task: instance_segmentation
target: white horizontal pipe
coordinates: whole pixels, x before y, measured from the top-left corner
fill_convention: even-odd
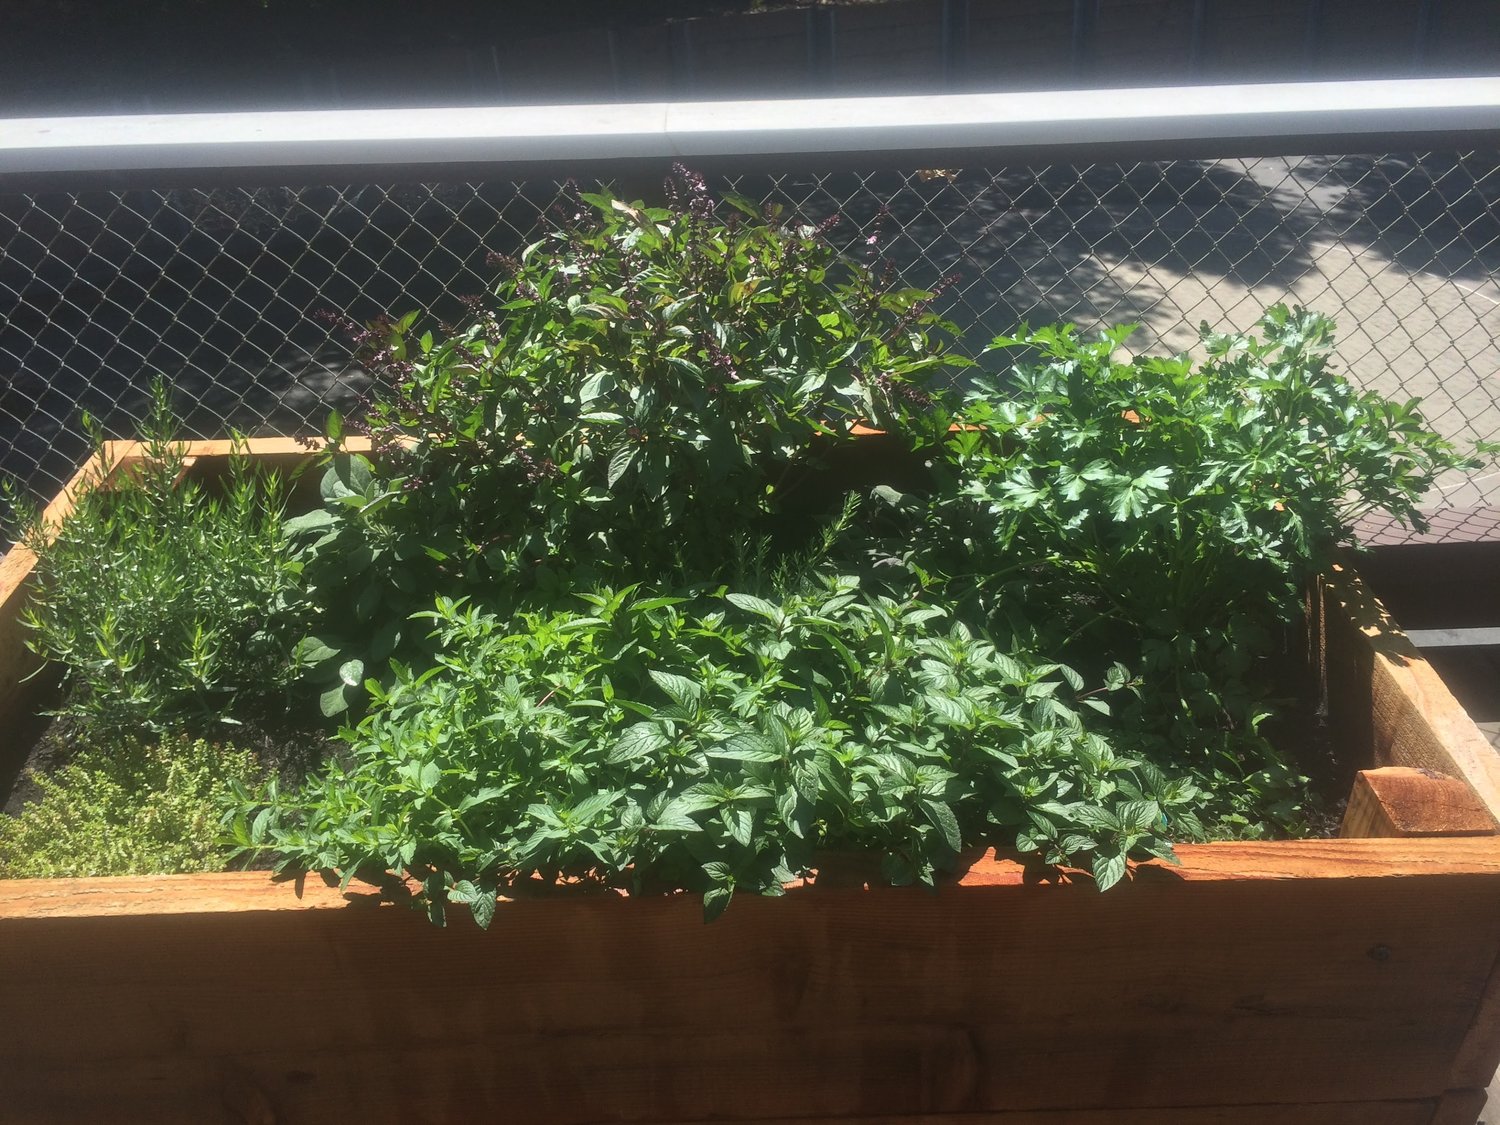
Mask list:
[[[1323,136],[1466,131],[1500,129],[1500,79],[1486,77],[820,99],[427,109],[293,111],[0,119],[0,174],[142,169],[277,168],[472,163],[568,162],[618,158],[680,158],[975,149]]]

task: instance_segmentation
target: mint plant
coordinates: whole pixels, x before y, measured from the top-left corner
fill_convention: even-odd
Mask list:
[[[1102,887],[1119,881],[1128,855],[1171,857],[1164,827],[1173,819],[1190,825],[1195,787],[1118,753],[1085,726],[1069,696],[1083,685],[1070,669],[1002,651],[936,606],[867,595],[854,578],[838,575],[803,593],[774,601],[754,595],[650,596],[635,588],[581,593],[582,608],[523,614],[511,622],[443,598],[429,614],[438,644],[436,666],[420,673],[405,668],[349,738],[354,760],[299,796],[271,791],[258,811],[246,792],[231,827],[241,847],[278,853],[284,868],[338,871],[342,882],[412,875],[436,921],[450,902],[467,903],[482,926],[490,922],[497,892],[534,872],[622,886],[681,886],[703,891],[709,918],[722,911],[737,888],[770,895],[810,869],[822,847],[876,849],[892,881],[931,883],[965,845],[983,839],[1042,853],[1050,861],[1090,862]]]

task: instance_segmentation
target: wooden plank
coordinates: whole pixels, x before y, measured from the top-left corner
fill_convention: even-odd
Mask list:
[[[139,482],[142,467],[150,463],[152,459],[143,452],[121,457],[114,472],[95,486],[96,490],[110,492],[119,491],[128,483]],[[199,460],[198,456],[184,455],[178,465],[172,484],[174,488],[180,485],[197,464]]]
[[[837,1125],[1419,1125],[1430,1125],[1436,1102],[1423,1101],[1325,1103],[1296,1106],[1205,1106],[1152,1108],[1148,1110],[1082,1110],[1060,1109],[995,1113],[842,1117],[836,1119]],[[829,1118],[777,1118],[774,1125],[832,1125]],[[703,1118],[692,1121],[673,1122],[669,1125],[709,1125]],[[770,1120],[747,1125],[772,1125]]]
[[[102,878],[0,880],[0,924],[55,918],[153,917],[183,914],[289,913],[398,908],[379,903],[373,890],[357,882],[343,895],[313,875],[305,880],[300,893],[291,882],[275,882],[263,872],[225,872],[201,874]],[[1336,839],[1181,844],[1175,849],[1181,865],[1154,862],[1133,866],[1133,878],[1140,883],[1193,883],[1373,880],[1398,880],[1415,876],[1500,877],[1500,840],[1482,838]],[[1008,854],[984,849],[966,853],[959,871],[943,885],[962,888],[1033,886],[1044,878],[1035,867]],[[864,857],[828,857],[809,891],[879,888],[878,862]],[[539,888],[527,898],[570,896],[570,892]],[[602,898],[624,897],[611,892],[598,892]],[[788,889],[801,890],[805,885],[794,882]]]
[[[1486,1087],[1492,1083],[1500,1066],[1500,960],[1492,970],[1464,1041],[1457,1055],[1449,1082],[1451,1088]]]
[[[19,727],[22,716],[31,713],[37,684],[32,679],[41,663],[26,647],[27,632],[20,616],[30,592],[36,557],[29,548],[17,543],[0,560],[0,729]],[[133,447],[133,443],[110,442],[81,466],[60,492],[42,511],[44,527],[55,528],[70,514],[81,495],[109,477]]]
[[[1020,864],[987,857],[941,891],[812,885],[777,900],[738,898],[723,919],[705,927],[695,897],[554,894],[505,903],[488,934],[457,918],[444,932],[407,909],[331,906],[250,911],[234,900],[221,912],[15,917],[0,923],[10,974],[0,998],[0,1087],[7,1097],[42,1099],[91,1073],[121,1075],[234,1063],[286,1120],[444,1119],[461,1104],[504,1112],[508,1121],[637,1120],[1043,1111],[1059,1108],[1058,1074],[1067,1074],[1067,1100],[1081,1110],[1200,1105],[1303,1105],[1355,1097],[1378,1103],[1439,1098],[1500,950],[1500,840],[1361,840],[1185,848],[1186,878],[1159,869],[1103,896],[1087,883],[1040,882]],[[222,889],[264,875],[202,877]],[[44,884],[0,888],[15,904]],[[172,881],[181,895],[199,876]],[[1246,875],[1247,855],[1268,853]]]
[[[255,1079],[231,1066],[164,1060],[137,1066],[108,1065],[82,1074],[60,1073],[41,1076],[54,1080],[44,1096],[42,1082],[34,1083],[6,1103],[6,1121],[12,1125],[100,1120],[99,1106],[111,1107],[106,1119],[117,1125],[199,1125],[218,1122],[234,1125],[321,1120],[304,1114],[300,1100],[281,1097],[279,1084],[269,1092],[255,1084]],[[747,1125],[1432,1125],[1437,1099],[1292,1105],[1205,1106],[1091,1110],[1054,1109],[1002,1112],[795,1117],[741,1119]],[[464,1086],[438,1091],[421,1107],[380,1104],[378,1095],[356,1090],[349,1102],[327,1105],[331,1113],[320,1121],[528,1121],[527,1106],[486,1106]],[[314,1071],[296,1067],[294,1060],[284,1083],[289,1086],[317,1085],[322,1077]],[[724,1118],[682,1118],[662,1125],[704,1125]],[[5,1095],[4,1077],[0,1075],[0,1097]],[[621,1121],[633,1119],[616,1115],[604,1119]],[[407,1060],[392,1058],[391,1067]],[[360,1062],[376,1068],[378,1061]]]
[[[1049,1020],[1021,1029],[985,1023],[983,1015],[894,1023],[849,1021],[844,1010],[799,1020],[741,1022],[736,999],[760,979],[727,975],[702,986],[720,1005],[721,1021],[675,1027],[654,1025],[693,998],[676,989],[664,1003],[586,975],[536,996],[500,970],[494,983],[470,975],[484,963],[468,949],[449,959],[446,947],[387,946],[381,958],[336,956],[324,942],[308,942],[300,953],[322,961],[321,973],[369,972],[393,965],[444,966],[442,973],[423,973],[425,1003],[409,988],[387,986],[381,975],[365,976],[361,987],[330,990],[299,974],[300,984],[320,1006],[351,1009],[343,1022],[313,1017],[316,1030],[335,1037],[321,1041],[271,1025],[305,1022],[309,1008],[281,987],[254,989],[247,980],[192,979],[192,993],[164,978],[152,996],[95,988],[92,1006],[68,1005],[71,1018],[101,1021],[130,1038],[147,1012],[149,1055],[121,1058],[116,1035],[75,1035],[75,1050],[90,1059],[6,1059],[17,1088],[50,1073],[47,1089],[69,1084],[75,1071],[125,1070],[179,1058],[233,1057],[275,1105],[302,1099],[289,1075],[298,1071],[318,1078],[302,1102],[305,1121],[338,1119],[337,1106],[359,1107],[359,1090],[378,1104],[394,1101],[399,1117],[429,1102],[440,1087],[465,1089],[470,1106],[511,1106],[513,1120],[595,1120],[623,1106],[629,1119],[654,1119],[659,1113],[774,1116],[800,1112],[939,1111],[1011,1101],[1056,1104],[1055,1076],[1083,1057],[1101,1072],[1070,1083],[1068,1095],[1094,1106],[1249,1093],[1251,1098],[1289,1098],[1305,1093],[1309,1066],[1325,1071],[1318,1093],[1327,1097],[1348,1057],[1304,1032],[1291,1036],[1298,1058],[1278,1046],[1293,1019],[1269,1010],[1216,1008],[1190,1025],[1140,1009],[1130,994],[1118,999],[1130,1017],[1100,1022],[1070,1002],[1050,1006],[1060,1020],[1080,1023],[1073,1031]],[[538,1012],[569,1004],[571,992],[641,1009],[641,1026],[605,1028],[537,1019]],[[528,1024],[506,1032],[488,1028],[474,1009],[509,1005],[518,997]],[[188,1013],[189,1006],[214,1008],[209,1019],[253,1024],[256,1041],[225,1039]],[[1274,1090],[1268,1078],[1247,1092],[1243,1059],[1292,1076]],[[1379,1065],[1395,1059],[1383,1038],[1351,1036],[1350,1048],[1374,1048]],[[1413,1034],[1401,1034],[1397,1042],[1430,1066],[1435,1053]],[[1342,1039],[1350,1024],[1326,1013],[1302,1015]],[[1405,1056],[1380,1085],[1421,1079]],[[352,1025],[399,1027],[399,1038],[383,1044]],[[1234,1057],[1181,1046],[1185,1032]],[[764,1074],[776,1074],[780,1089],[746,1094]],[[1271,1025],[1225,1033],[1217,1025],[1227,1020]],[[239,957],[243,947],[219,940],[220,956]],[[267,952],[295,958],[299,950],[279,942]],[[471,979],[443,986],[450,969]],[[1105,990],[1092,999],[1106,1006],[1116,998]],[[42,1035],[53,1034],[50,1017],[39,1020]],[[498,958],[512,953],[509,943],[493,947]],[[1409,1018],[1415,1008],[1408,1002],[1394,1015]],[[167,946],[182,955],[189,946],[172,940]],[[124,945],[134,970],[136,944]],[[1190,961],[1190,975],[1207,967]]]
[[[1430,771],[1406,767],[1386,767],[1358,772],[1343,822],[1340,835],[1350,838],[1495,835],[1499,825],[1467,784],[1460,780]]]
[[[1483,1089],[1465,1089],[1447,1091],[1436,1108],[1431,1121],[1431,1125],[1475,1125],[1487,1100],[1487,1092]]]
[[[1350,570],[1338,568],[1322,586],[1322,596],[1327,625],[1326,679],[1331,719],[1354,738],[1375,766],[1407,766],[1427,769],[1465,780],[1492,815],[1500,816],[1500,759],[1435,671],[1394,622],[1374,594]]]

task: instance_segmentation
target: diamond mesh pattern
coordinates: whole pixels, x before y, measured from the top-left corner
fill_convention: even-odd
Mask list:
[[[153,377],[162,375],[173,385],[175,404],[190,434],[213,437],[234,429],[251,434],[300,433],[319,427],[329,405],[354,410],[367,381],[321,313],[334,312],[362,321],[386,311],[419,307],[439,317],[460,318],[462,298],[487,286],[486,248],[520,244],[560,189],[548,183],[534,199],[522,184],[438,185],[98,192],[0,197],[0,470],[43,492],[52,491],[86,452],[79,414],[87,410],[112,434],[128,434],[146,406]]]
[[[1248,328],[1273,301],[1298,301],[1337,319],[1341,367],[1362,383],[1390,394],[1423,397],[1432,423],[1456,441],[1500,438],[1500,154],[1486,152],[1126,163],[987,170],[968,168],[731,178],[727,186],[815,221],[839,212],[846,220],[833,229],[851,256],[891,258],[909,285],[930,286],[951,273],[960,277],[943,298],[970,351],[1023,321],[1069,320],[1087,329],[1127,320],[1142,325],[1133,347],[1189,348],[1201,320],[1220,328]],[[561,190],[557,181],[511,183],[0,194],[0,470],[44,494],[53,491],[85,453],[79,414],[88,410],[112,433],[129,433],[157,373],[171,380],[186,427],[199,435],[313,431],[329,406],[356,411],[366,380],[319,312],[327,309],[361,320],[420,307],[438,322],[462,317],[461,297],[486,288],[486,251],[514,252],[532,236]],[[1491,470],[1439,481],[1432,506],[1475,509],[1500,498],[1500,477]]]

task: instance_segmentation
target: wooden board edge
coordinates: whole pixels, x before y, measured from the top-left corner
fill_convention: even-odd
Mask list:
[[[19,729],[38,689],[32,681],[42,664],[26,645],[27,633],[22,616],[30,591],[37,560],[34,551],[18,542],[0,558],[0,730]],[[56,529],[72,511],[82,496],[116,471],[135,443],[109,442],[80,466],[55,497],[43,509],[41,515],[43,529]]]
[[[183,1051],[144,1060],[111,1058],[48,1067],[29,1060],[10,1083],[0,1083],[9,1123],[75,1121],[144,1122],[253,1122],[345,1120],[354,1108],[360,1121],[570,1121],[615,1119],[593,1115],[555,1114],[549,1119],[521,1099],[525,1086],[498,1097],[478,1083],[485,1075],[457,1070],[450,1079],[461,1087],[438,1093],[430,1061],[419,1080],[404,1088],[362,1069],[377,1065],[367,1047],[343,1064],[359,1070],[359,1105],[351,1107],[336,1093],[317,1089],[329,1066],[320,1057],[305,1057],[300,1067],[253,1050],[210,1058]],[[622,1116],[619,1120],[650,1120],[665,1125],[931,1125],[1431,1125],[1442,1102],[1437,1096],[1364,1100],[1355,1092],[1352,1100],[1233,1103],[1200,1102],[1190,1105],[937,1110],[929,1112],[817,1112],[769,1117],[753,1106],[708,1118],[673,1114],[663,1117]]]
[[[1303,1104],[1205,1105],[1173,1107],[1090,1109],[1044,1109],[917,1114],[839,1116],[835,1117],[756,1118],[737,1121],[734,1125],[1432,1125],[1437,1102],[1425,1100],[1330,1102]],[[661,1125],[726,1125],[725,1118],[705,1119],[674,1119]]]
[[[1488,1086],[1495,1078],[1500,1067],[1500,958],[1497,958],[1481,995],[1467,1033],[1459,1049],[1450,1078],[1450,1085],[1455,1088],[1482,1088]]]
[[[1491,812],[1482,804],[1473,789],[1464,780],[1409,766],[1387,766],[1358,772],[1341,827],[1340,836],[1348,838],[1495,835],[1500,828]]]
[[[1431,1117],[1431,1125],[1475,1125],[1487,1101],[1487,1091],[1481,1088],[1447,1090],[1440,1099]]]
[[[1337,661],[1352,661],[1368,669],[1369,700],[1343,701],[1342,706],[1369,713],[1368,750],[1374,766],[1405,766],[1432,770],[1465,781],[1492,815],[1500,820],[1500,758],[1428,661],[1416,649],[1379,600],[1351,567],[1337,567],[1322,583],[1326,644],[1325,665],[1332,667]],[[1336,691],[1335,676],[1328,674],[1330,693]],[[1337,709],[1341,701],[1330,698],[1330,709]]]
[[[1137,890],[1197,884],[1297,881],[1396,880],[1414,877],[1447,876],[1493,879],[1500,895],[1500,837],[1432,838],[1413,839],[1281,841],[1180,845],[1180,868],[1154,861],[1134,867],[1132,883],[1105,893],[1127,895]],[[292,883],[274,882],[266,872],[229,872],[190,875],[0,881],[0,924],[30,919],[385,909],[372,890],[355,885],[346,894],[325,885],[316,875],[305,878],[300,896]],[[986,850],[971,855],[963,872],[941,885],[938,893],[989,889],[1029,894],[1099,894],[1090,879],[1080,873],[1048,873],[1015,857]],[[922,887],[882,887],[871,863],[862,857],[857,863],[833,860],[815,880],[789,885],[789,894],[928,894]],[[614,892],[538,887],[524,899],[617,902],[627,897]]]
[[[46,504],[41,513],[43,525],[56,528],[72,512],[80,497],[109,477],[132,452],[136,442],[106,442],[99,452],[85,461],[56,495]],[[0,558],[0,607],[9,608],[29,578],[35,564],[35,555],[28,547],[18,544]]]

